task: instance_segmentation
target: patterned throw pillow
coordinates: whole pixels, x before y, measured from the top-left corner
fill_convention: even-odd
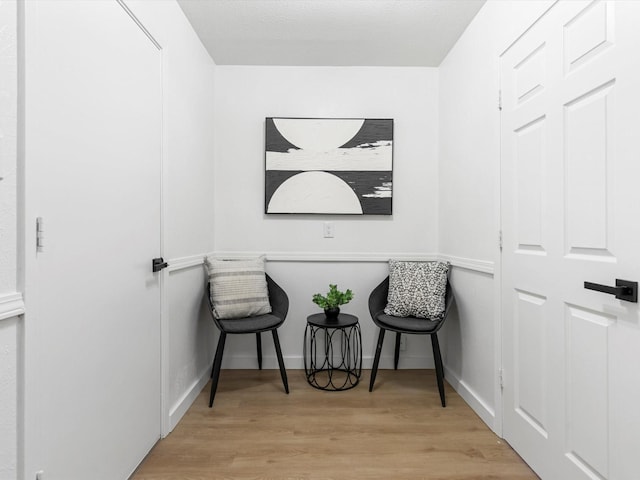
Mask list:
[[[246,260],[224,260],[207,257],[205,261],[209,271],[210,292],[214,316],[219,319],[230,319],[261,315],[272,311],[269,301],[267,284],[265,274],[264,257]]]
[[[386,307],[383,312],[388,315],[403,317],[411,316],[420,318],[437,319],[443,316],[445,308],[445,297],[447,280],[449,268],[449,263],[437,262],[414,262],[389,260],[389,289]]]

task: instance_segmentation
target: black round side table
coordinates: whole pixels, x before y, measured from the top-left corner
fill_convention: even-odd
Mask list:
[[[358,317],[348,314],[340,313],[337,318],[329,319],[322,313],[308,315],[304,338],[304,345],[303,352],[305,371],[308,383],[317,389],[333,391],[347,390],[356,386],[360,379],[362,367],[362,345],[361,334]]]

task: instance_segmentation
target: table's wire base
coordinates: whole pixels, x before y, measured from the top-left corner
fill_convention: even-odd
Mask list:
[[[305,372],[309,384],[318,389],[332,391],[346,390],[355,387],[359,381],[362,369],[362,343],[360,327],[358,323],[344,327],[321,327],[307,324],[305,331],[303,352]]]

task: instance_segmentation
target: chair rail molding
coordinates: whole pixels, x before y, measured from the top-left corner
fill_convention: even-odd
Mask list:
[[[18,292],[13,292],[6,294],[0,294],[0,321],[16,317],[25,314],[25,306],[22,294]]]
[[[236,251],[217,251],[211,253],[212,256],[220,258],[237,259],[251,258],[264,255],[269,262],[336,262],[355,263],[359,262],[368,263],[385,263],[392,259],[411,261],[431,261],[439,259],[436,253],[378,252],[272,252]]]
[[[170,273],[195,267],[203,265],[205,260],[206,254],[197,254],[199,255],[194,255],[176,258],[167,260],[168,265],[167,270]]]
[[[476,272],[483,273],[494,276],[495,272],[495,262],[483,260],[466,258],[443,254],[439,254],[438,256],[441,261],[447,261],[454,267]]]
[[[436,253],[422,252],[275,252],[235,251],[216,251],[208,254],[216,258],[239,259],[254,258],[263,254],[268,262],[308,262],[381,263],[386,263],[391,259],[407,261],[432,261],[437,260],[450,262],[452,266],[493,276],[495,271],[495,262],[461,257]]]

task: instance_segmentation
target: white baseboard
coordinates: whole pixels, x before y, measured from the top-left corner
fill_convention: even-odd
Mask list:
[[[202,372],[197,380],[193,382],[183,395],[171,408],[169,414],[169,429],[165,436],[169,434],[177,425],[184,415],[194,402],[202,390],[209,381],[211,369],[208,367]]]
[[[451,386],[486,424],[495,432],[496,422],[495,411],[480,398],[465,382],[461,380],[449,369],[445,367],[445,379]],[[208,382],[210,378],[210,368],[208,367],[175,404],[171,409],[170,415],[169,433],[174,429]],[[235,356],[227,357],[227,361],[223,363],[222,369],[257,369],[257,361],[255,355],[249,356]],[[434,368],[427,363],[425,357],[401,357],[401,363],[398,369]],[[304,362],[302,356],[289,356],[284,358],[286,370],[304,370]],[[276,356],[263,356],[263,369],[275,370],[279,368]],[[393,356],[383,356],[380,361],[379,369],[393,369]],[[363,370],[370,370],[373,363],[373,356],[363,357]],[[360,381],[368,382],[368,377]]]
[[[496,432],[496,424],[495,411],[484,401],[465,382],[457,377],[449,368],[445,367],[445,379],[452,387],[487,425],[492,431]]]
[[[253,369],[257,368],[257,362],[256,355],[225,355],[223,360],[222,369]],[[401,354],[398,369],[434,369],[433,357],[413,356],[402,356]],[[301,355],[284,356],[285,368],[293,370],[304,368],[304,361]],[[263,355],[263,369],[278,369],[279,367],[275,355],[271,356]],[[379,369],[393,369],[393,355],[387,355],[380,357]],[[371,369],[373,365],[373,356],[363,356],[362,365],[362,369]]]
[[[222,369],[230,369],[234,370],[243,369],[249,370],[258,368],[257,359],[256,354],[246,355],[240,355],[226,354],[223,358]],[[284,356],[285,369],[292,370],[303,369],[304,367],[304,363],[301,355],[295,355],[291,356]],[[263,355],[263,369],[267,370],[280,369],[275,355]]]

